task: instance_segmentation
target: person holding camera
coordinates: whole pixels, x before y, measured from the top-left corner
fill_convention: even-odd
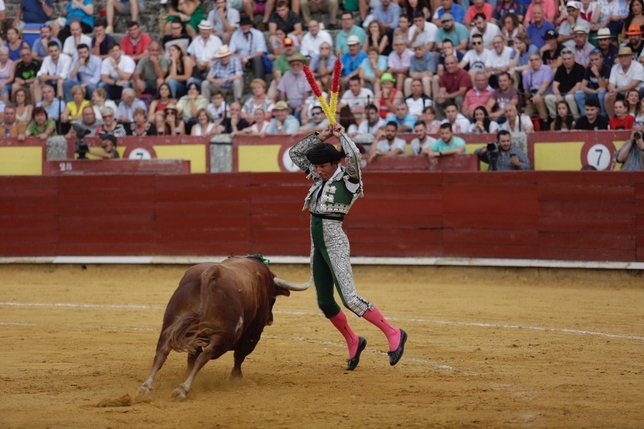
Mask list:
[[[523,151],[517,147],[512,147],[511,135],[508,131],[502,130],[497,133],[497,141],[489,144],[485,147],[476,149],[474,153],[478,156],[479,160],[489,165],[488,171],[506,171],[529,170],[533,169],[527,157]]]
[[[119,159],[120,155],[116,149],[117,145],[117,138],[113,135],[108,134],[101,136],[101,149],[95,148],[90,148],[90,154],[104,159]]]
[[[633,123],[633,130],[631,134],[631,138],[626,141],[615,153],[615,161],[622,164],[620,171],[640,171],[644,170],[644,139],[643,134],[644,126],[644,122],[639,121]]]

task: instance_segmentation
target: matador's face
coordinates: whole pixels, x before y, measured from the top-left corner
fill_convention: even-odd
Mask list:
[[[326,182],[333,176],[337,169],[337,162],[332,162],[334,163],[328,162],[330,163],[318,164],[314,165],[315,170],[322,180]]]

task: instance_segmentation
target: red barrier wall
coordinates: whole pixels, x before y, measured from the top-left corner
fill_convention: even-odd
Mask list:
[[[550,259],[601,261],[644,261],[644,175],[636,173],[571,172],[457,173],[446,172],[384,173],[368,172],[364,174],[365,197],[356,203],[345,223],[352,247],[352,256],[425,256]],[[308,215],[300,211],[309,182],[302,175],[275,173],[232,173],[234,174],[157,176],[147,175],[0,177],[0,256],[111,255],[217,255],[259,253],[270,255],[307,255],[309,251]]]

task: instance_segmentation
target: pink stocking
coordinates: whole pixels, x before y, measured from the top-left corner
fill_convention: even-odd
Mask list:
[[[346,316],[341,310],[337,315],[329,319],[340,333],[343,335],[347,343],[349,355],[350,358],[354,357],[357,351],[359,344],[359,339],[349,326]]]
[[[396,328],[389,323],[375,306],[372,310],[367,310],[363,315],[364,319],[368,320],[368,321],[376,326],[384,333],[387,338],[389,345],[390,351],[395,351],[398,347],[400,343],[401,333],[400,329]]]

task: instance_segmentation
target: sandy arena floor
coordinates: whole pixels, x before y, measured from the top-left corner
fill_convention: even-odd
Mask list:
[[[356,372],[345,372],[346,348],[340,336],[317,310],[313,289],[277,300],[274,325],[267,327],[262,340],[243,365],[244,381],[229,381],[232,353],[208,364],[198,376],[186,402],[172,400],[171,391],[184,380],[186,355],[173,353],[157,377],[151,402],[98,408],[98,403],[127,403],[149,372],[165,306],[186,266],[20,266],[0,266],[0,428],[376,428],[489,428],[493,427],[566,428],[641,428],[644,423],[644,283],[639,273],[562,270],[407,267],[356,267],[357,291],[378,305],[384,314],[410,334],[405,355],[396,368],[389,367],[384,336],[367,322],[348,315],[355,331],[370,341]],[[276,266],[271,267],[279,277],[304,282],[308,277],[307,266]]]

